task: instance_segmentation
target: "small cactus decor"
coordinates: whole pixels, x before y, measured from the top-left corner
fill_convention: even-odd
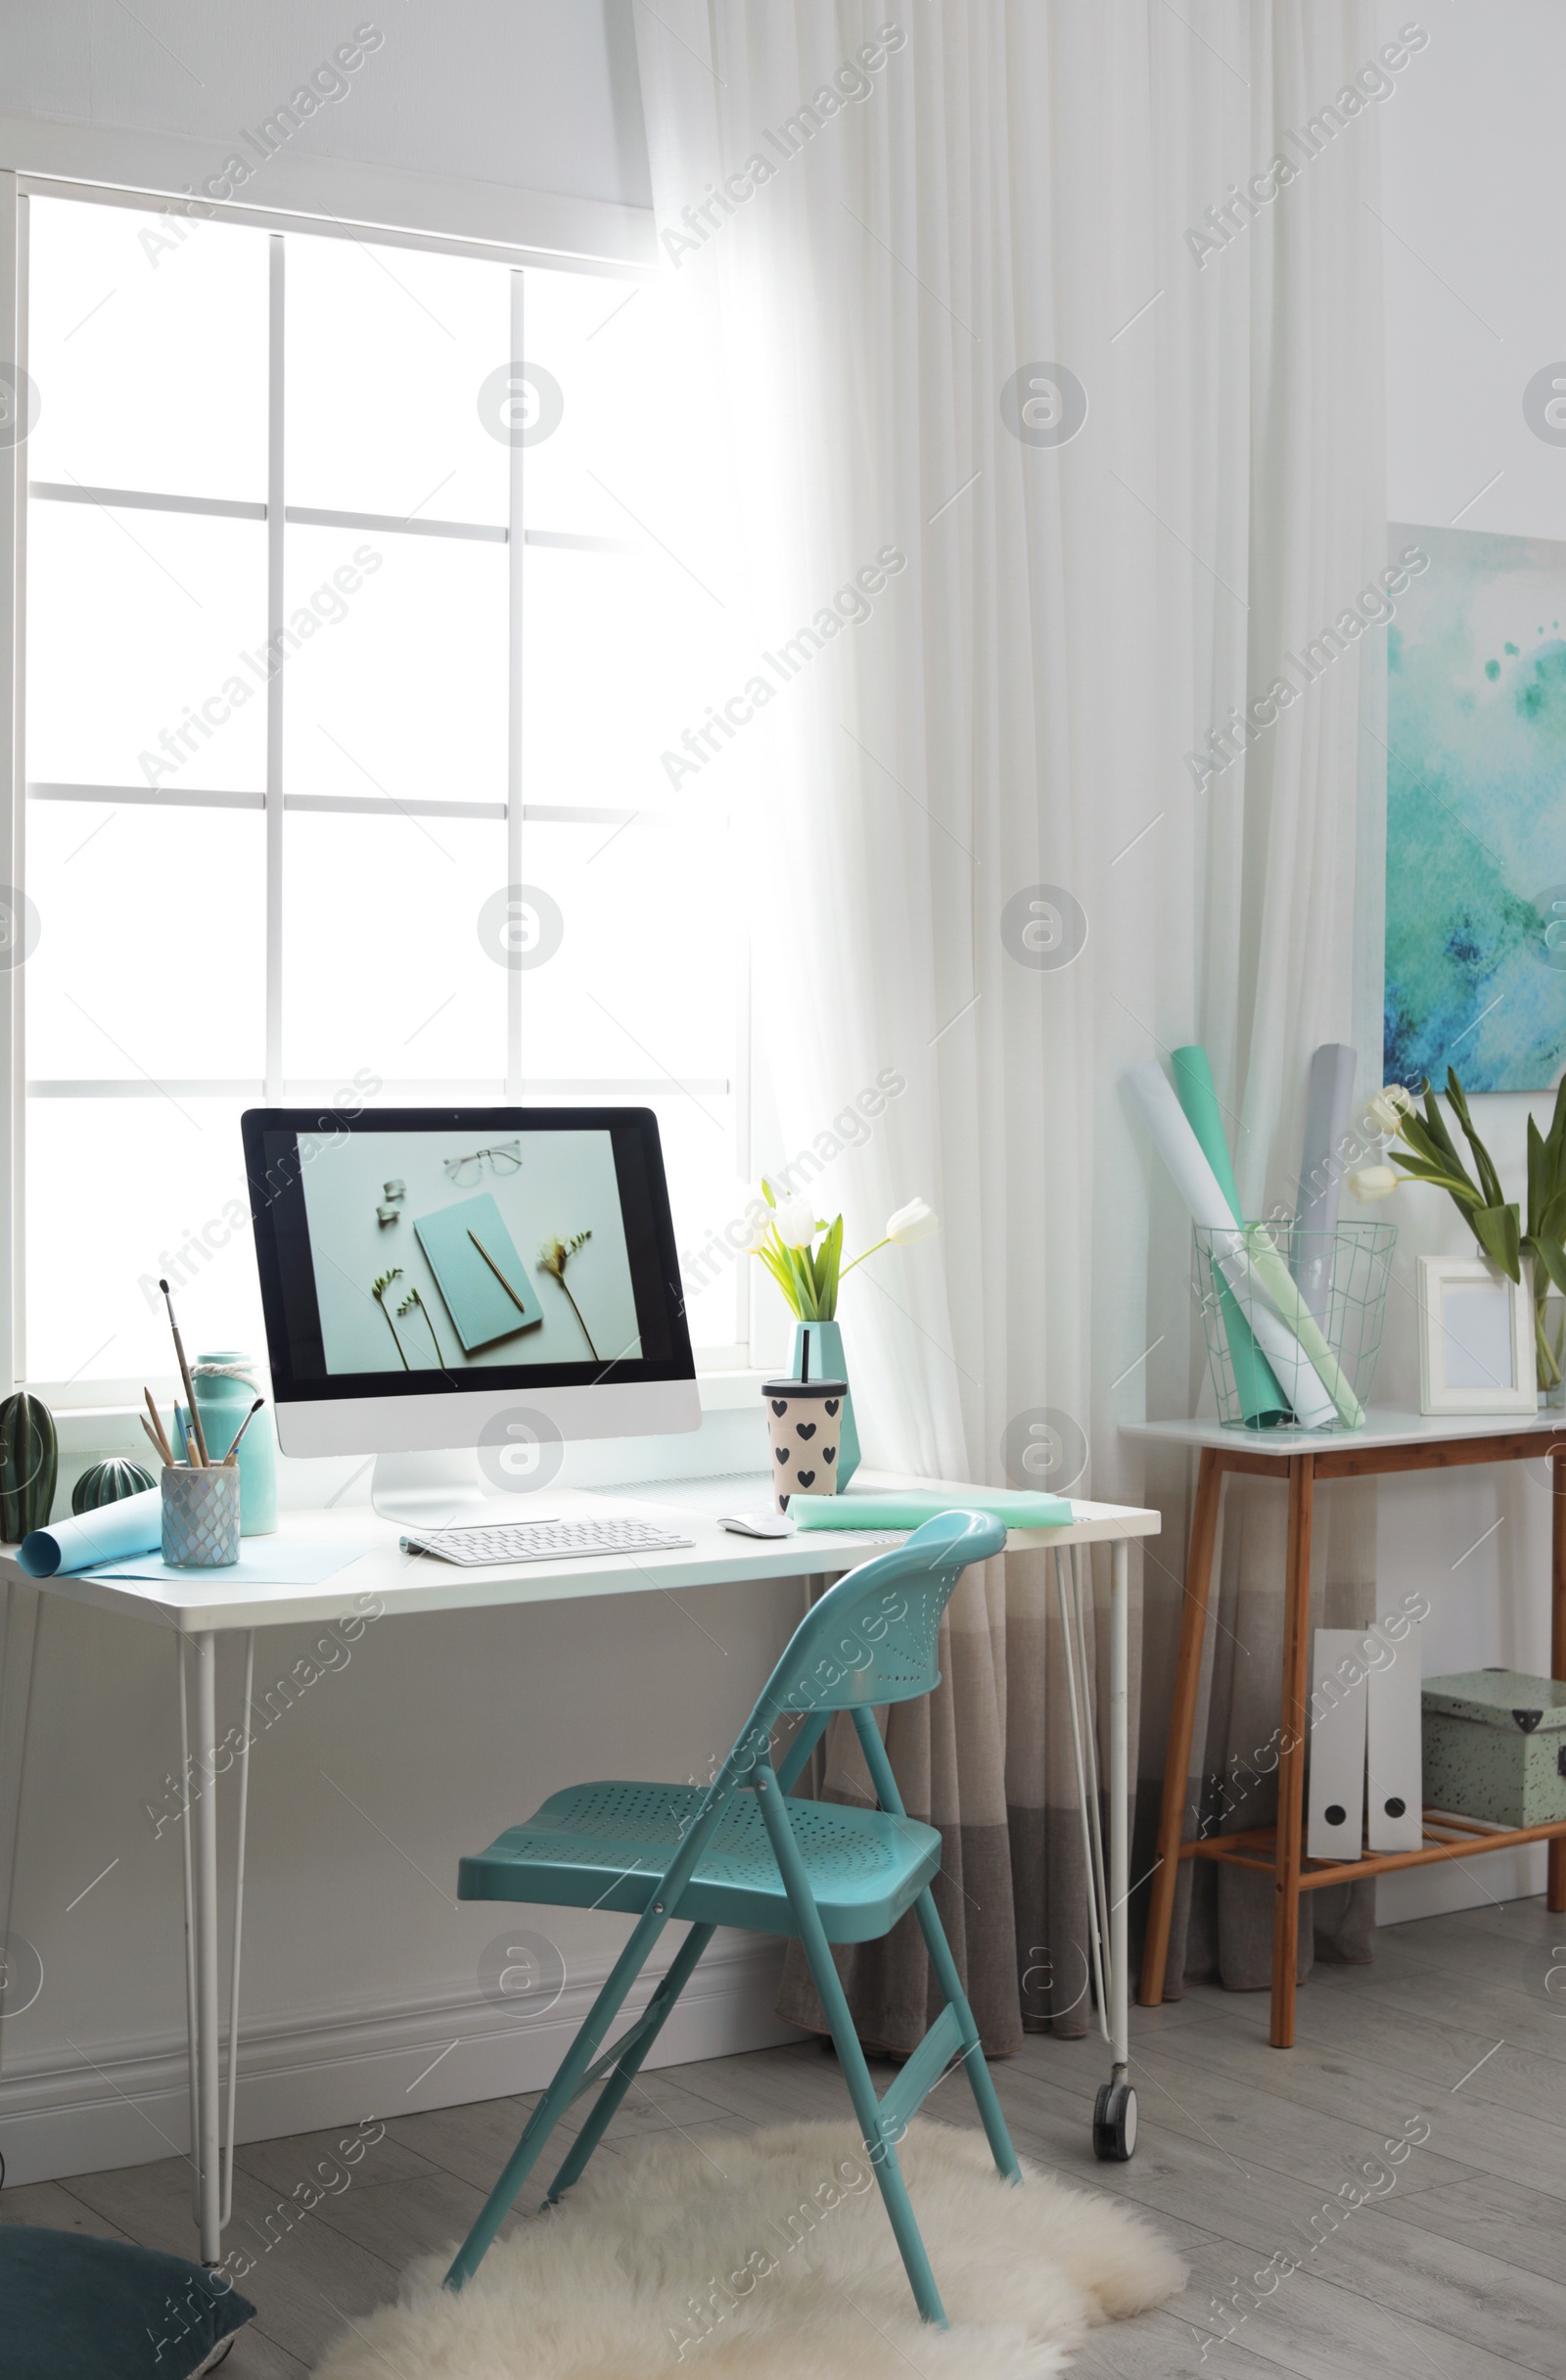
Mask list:
[[[49,1521],[57,1480],[58,1453],[54,1418],[40,1401],[21,1390],[0,1402],[0,1539],[15,1544]]]
[[[90,1468],[77,1480],[71,1493],[71,1511],[76,1517],[150,1489],[156,1484],[150,1473],[138,1464],[120,1459],[108,1459]]]

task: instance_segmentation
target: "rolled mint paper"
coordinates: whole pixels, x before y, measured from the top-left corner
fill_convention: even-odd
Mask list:
[[[1298,1422],[1310,1428],[1329,1425],[1338,1410],[1296,1335],[1267,1300],[1224,1194],[1158,1061],[1150,1060],[1131,1070],[1128,1078],[1155,1142],[1196,1225],[1213,1233],[1214,1261],[1236,1297],[1275,1378],[1283,1385]]]
[[[1171,1052],[1175,1092],[1181,1107],[1213,1171],[1237,1225],[1243,1218],[1209,1058],[1202,1046],[1186,1046]],[[1243,1419],[1249,1427],[1269,1427],[1293,1419],[1290,1403],[1266,1361],[1236,1298],[1221,1273],[1216,1276],[1217,1292]]]
[[[792,1500],[789,1510],[799,1531],[852,1529],[912,1529],[933,1517],[951,1511],[975,1511],[1003,1521],[1008,1528],[1029,1529],[1071,1524],[1074,1516],[1069,1500],[1043,1491],[997,1490],[965,1487],[945,1492],[935,1490],[846,1491],[833,1498],[805,1497]]]
[[[1325,1318],[1332,1275],[1332,1235],[1338,1222],[1342,1166],[1338,1152],[1348,1132],[1358,1054],[1344,1044],[1319,1046],[1313,1058],[1301,1163],[1296,1241],[1290,1266],[1307,1306],[1318,1322]]]
[[[161,1491],[157,1486],[76,1517],[66,1518],[30,1533],[21,1544],[16,1559],[29,1577],[44,1577],[84,1569],[111,1560],[150,1553],[161,1545]]]
[[[1357,1427],[1364,1421],[1364,1412],[1346,1379],[1314,1316],[1306,1304],[1302,1292],[1261,1224],[1255,1224],[1245,1233],[1245,1242],[1257,1283],[1294,1333],[1347,1427]]]

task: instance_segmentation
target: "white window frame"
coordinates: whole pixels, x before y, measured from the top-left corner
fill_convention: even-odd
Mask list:
[[[264,229],[269,236],[268,452],[265,503],[28,481],[25,439],[0,450],[0,882],[24,888],[27,800],[261,810],[266,814],[265,1077],[181,1080],[161,1086],[185,1097],[252,1097],[271,1105],[333,1096],[334,1084],[283,1075],[283,834],[287,812],[392,813],[505,820],[508,882],[522,881],[522,832],[527,821],[621,825],[641,815],[636,809],[527,803],[523,782],[524,616],[523,558],[528,544],[600,552],[641,551],[643,541],[529,529],[524,514],[523,448],[510,448],[507,525],[419,520],[286,504],[283,486],[284,311],[287,234],[343,237],[482,259],[509,269],[511,354],[525,354],[526,272],[549,268],[618,278],[650,279],[651,218],[637,210],[508,193],[510,213],[546,211],[546,245],[423,229],[388,218],[379,189],[350,169],[331,168],[343,214],[203,202],[203,218]],[[508,546],[508,728],[505,801],[460,803],[288,793],[283,782],[284,672],[267,681],[265,791],[29,782],[24,777],[25,546],[28,501],[69,501],[266,522],[267,639],[284,630],[284,528],[291,524],[498,542]],[[0,1045],[6,1071],[0,1101],[0,1369],[8,1389],[25,1379],[25,1121],[28,1097],[153,1097],[161,1087],[131,1080],[26,1081],[24,966],[0,971]],[[523,1072],[523,978],[508,970],[505,1102],[667,1097],[671,1090],[731,1097],[731,1165],[740,1178],[751,1174],[751,1045],[747,960],[740,960],[732,1073],[724,1078],[527,1076]],[[0,352],[26,368],[28,199],[33,196],[155,211],[190,204],[170,185],[130,186],[34,167],[0,167]],[[733,1340],[700,1351],[698,1369],[731,1381],[751,1369],[747,1268],[735,1266],[732,1285]],[[388,1080],[379,1096],[403,1100],[494,1097],[493,1081]],[[86,1407],[98,1421],[122,1411],[116,1391],[90,1382],[73,1395],[69,1383],[29,1382],[61,1410]],[[582,245],[566,244],[575,216]],[[714,1380],[715,1403],[731,1392]]]

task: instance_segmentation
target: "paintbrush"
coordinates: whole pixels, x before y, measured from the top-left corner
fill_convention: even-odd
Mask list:
[[[518,1310],[526,1316],[526,1306],[490,1253],[470,1228],[467,1234],[476,1249],[505,1290]]]
[[[150,1390],[144,1387],[144,1396],[151,1419],[150,1424],[144,1418],[143,1425],[159,1449],[165,1465],[172,1468],[174,1461],[170,1444],[162,1425],[160,1412]]]
[[[259,1411],[265,1400],[258,1396],[243,1419],[226,1454],[222,1459],[222,1467],[236,1466],[237,1452],[240,1442],[255,1414]]]
[[[192,1378],[172,1306],[169,1285],[165,1279],[160,1279],[159,1285],[164,1296],[179,1368],[189,1406],[189,1426],[187,1430],[187,1444],[194,1444],[201,1468],[207,1466],[209,1459],[196,1401]]]

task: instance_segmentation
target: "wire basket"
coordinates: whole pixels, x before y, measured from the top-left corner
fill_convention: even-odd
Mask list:
[[[1326,1233],[1271,1221],[1221,1231],[1195,1226],[1196,1278],[1220,1420],[1225,1427],[1339,1429],[1361,1427],[1380,1349],[1396,1227],[1383,1223],[1346,1224]]]

